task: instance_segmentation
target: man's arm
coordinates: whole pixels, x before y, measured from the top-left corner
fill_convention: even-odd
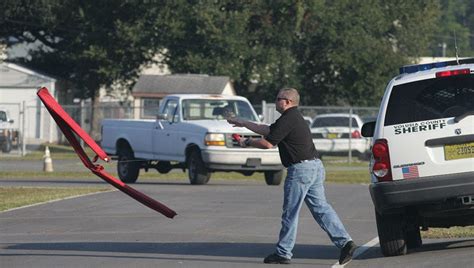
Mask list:
[[[244,120],[237,118],[229,118],[228,117],[227,122],[234,125],[234,127],[244,127],[256,133],[266,136],[270,133],[270,128],[268,125],[264,124],[259,124],[249,121]]]

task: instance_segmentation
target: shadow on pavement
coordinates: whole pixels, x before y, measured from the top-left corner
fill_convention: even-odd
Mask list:
[[[275,245],[266,243],[226,243],[204,242],[157,243],[145,242],[65,242],[61,243],[26,243],[10,245],[3,249],[10,250],[45,251],[68,251],[91,252],[128,253],[146,253],[178,255],[190,255],[213,256],[262,258],[273,252]],[[294,255],[293,258],[316,259],[337,259],[339,256],[339,249],[331,245],[296,245],[293,251]],[[52,256],[58,252],[51,252]],[[13,253],[8,255],[14,255]]]

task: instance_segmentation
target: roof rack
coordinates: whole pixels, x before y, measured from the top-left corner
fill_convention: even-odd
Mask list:
[[[459,59],[459,64],[457,60],[446,61],[442,62],[437,62],[422,64],[410,65],[406,65],[402,67],[399,68],[399,73],[402,74],[407,74],[416,72],[421,71],[428,70],[436,68],[442,68],[442,67],[458,65],[463,64],[474,63],[474,58],[465,58],[463,59]]]

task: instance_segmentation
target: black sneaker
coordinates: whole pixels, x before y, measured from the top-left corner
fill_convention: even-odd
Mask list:
[[[268,256],[264,259],[264,263],[269,264],[290,264],[290,259],[285,258],[280,256],[275,253],[272,254]]]
[[[339,264],[341,265],[346,263],[352,259],[352,256],[357,247],[355,243],[352,241],[350,241],[346,243],[346,244],[341,250],[340,256],[339,259]]]

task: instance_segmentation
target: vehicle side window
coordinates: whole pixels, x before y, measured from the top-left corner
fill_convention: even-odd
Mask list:
[[[390,98],[387,108],[385,120],[385,126],[427,120],[437,119],[456,116],[466,112],[474,110],[474,75],[464,75],[462,76],[455,76],[443,78],[430,79],[394,86]]]
[[[176,110],[177,105],[177,101],[175,100],[168,100],[166,103],[163,111],[165,112],[167,116],[166,120],[170,122],[174,121],[175,122],[179,120],[179,115],[177,109]]]

